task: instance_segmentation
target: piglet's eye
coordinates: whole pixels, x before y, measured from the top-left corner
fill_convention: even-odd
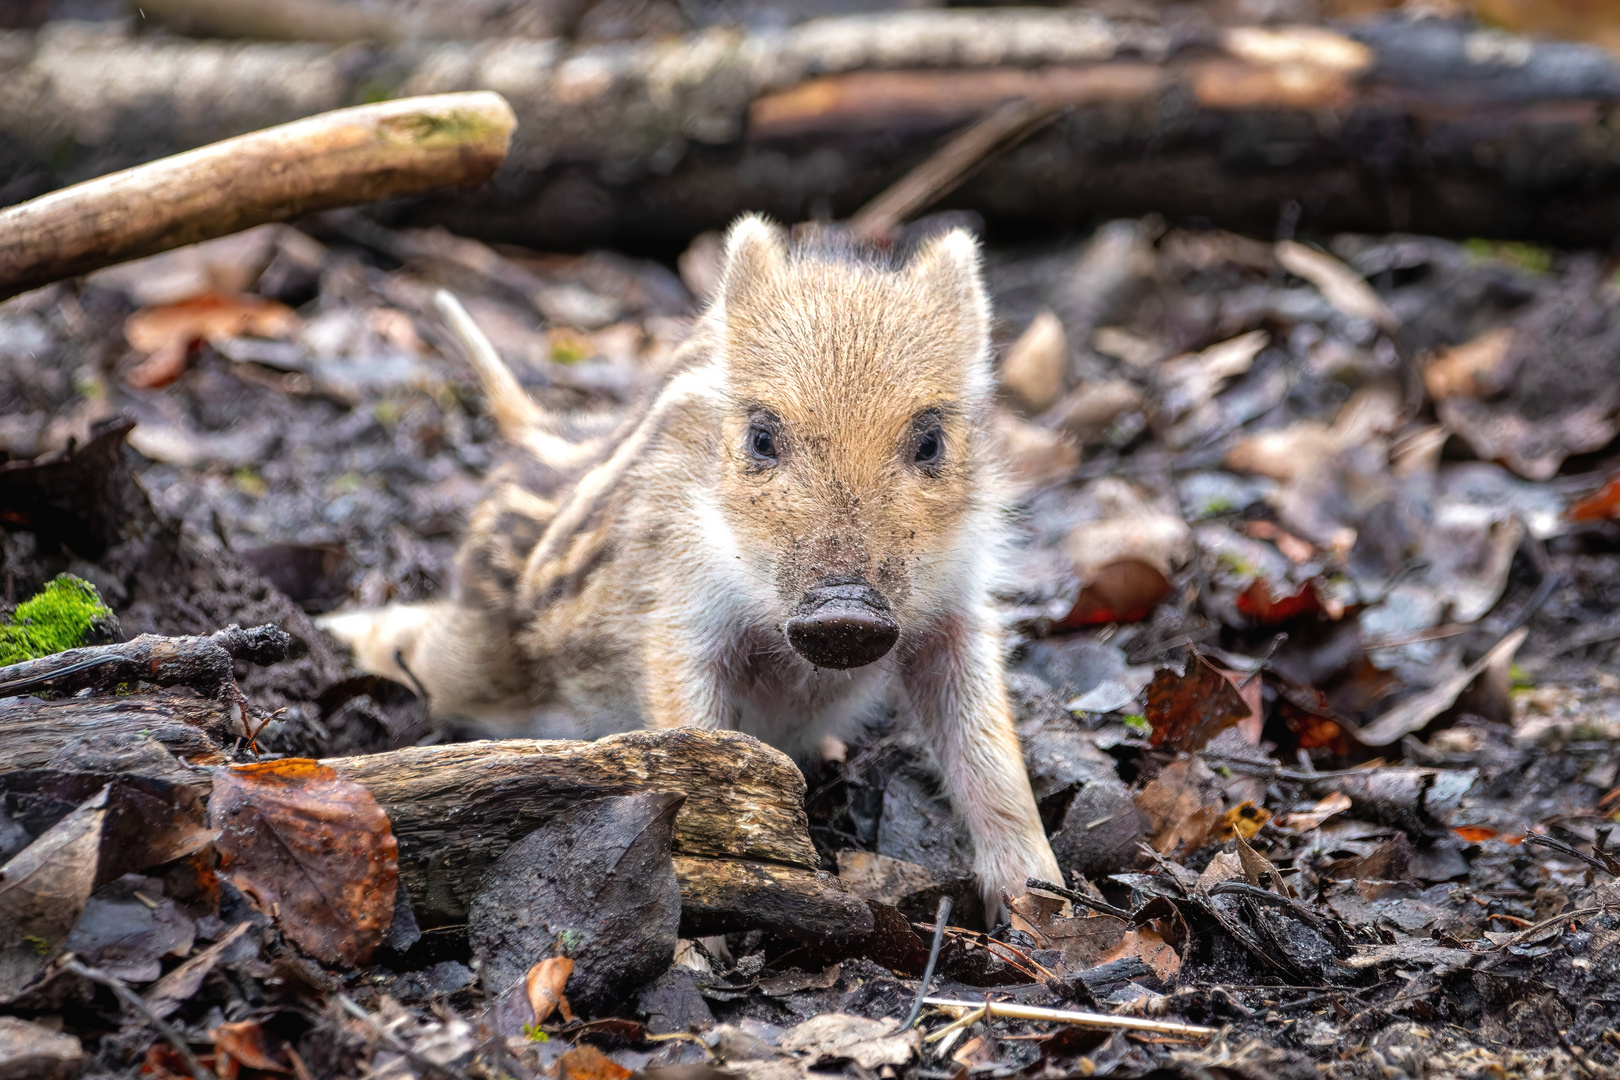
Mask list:
[[[776,460],[778,452],[773,434],[765,427],[755,425],[750,427],[747,437],[747,444],[750,455],[757,461],[763,463],[772,463]]]
[[[914,453],[914,462],[921,466],[938,465],[943,454],[943,438],[941,430],[937,427],[931,427],[922,433],[916,443]]]

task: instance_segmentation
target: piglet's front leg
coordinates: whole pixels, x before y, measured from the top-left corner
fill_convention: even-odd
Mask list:
[[[987,915],[993,923],[1005,915],[1004,893],[1014,897],[1024,892],[1028,876],[1062,882],[1061,872],[1044,833],[1025,767],[1006,691],[998,638],[987,616],[976,621],[960,620],[947,624],[917,650],[907,669],[907,689],[914,715],[930,735],[944,775],[947,794],[968,825],[975,853],[974,870],[981,884]]]

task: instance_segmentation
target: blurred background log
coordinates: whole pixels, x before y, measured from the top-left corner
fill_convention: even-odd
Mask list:
[[[444,224],[461,233],[551,249],[606,245],[632,250],[669,250],[751,208],[789,220],[848,216],[947,143],[955,132],[1020,97],[1062,110],[1053,123],[983,167],[940,205],[976,211],[1005,236],[1150,211],[1270,236],[1281,217],[1322,230],[1403,230],[1600,244],[1620,235],[1620,138],[1608,120],[1620,93],[1620,60],[1596,46],[1530,41],[1461,22],[1386,16],[1334,31],[1312,26],[1216,28],[1176,35],[1150,22],[1109,19],[1083,10],[914,11],[813,20],[785,30],[705,29],[679,37],[597,46],[531,39],[344,46],[135,37],[63,23],[0,36],[0,205],[152,157],[368,98],[490,88],[510,99],[520,122],[507,163],[483,191],[399,200],[372,211],[390,223]]]

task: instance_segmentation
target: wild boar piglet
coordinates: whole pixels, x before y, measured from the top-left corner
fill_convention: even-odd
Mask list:
[[[976,240],[960,229],[927,241],[903,266],[826,240],[792,244],[780,228],[752,215],[735,223],[726,240],[720,283],[665,382],[647,404],[616,430],[576,442],[562,436],[567,424],[536,406],[493,356],[475,359],[496,419],[519,453],[495,475],[457,559],[457,579],[447,601],[332,616],[323,625],[352,647],[361,667],[422,686],[436,715],[461,717],[499,734],[589,737],[644,726],[696,725],[741,730],[807,761],[830,736],[848,740],[888,709],[925,730],[953,804],[969,826],[987,907],[994,915],[1030,876],[1062,880],[1032,797],[1009,707],[991,592],[1007,546],[1007,506],[990,430],[993,396],[987,301]]]

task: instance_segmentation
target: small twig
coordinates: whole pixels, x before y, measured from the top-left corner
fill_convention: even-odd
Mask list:
[[[212,1073],[205,1069],[191,1050],[184,1036],[175,1028],[162,1018],[140,997],[115,977],[98,969],[85,966],[68,953],[61,962],[62,969],[110,989],[124,1006],[138,1012],[175,1050],[194,1080],[218,1080]]]
[[[1264,653],[1258,660],[1254,668],[1236,687],[1240,692],[1248,687],[1256,678],[1260,677],[1282,644],[1288,640],[1287,632],[1281,632],[1275,635]]]
[[[1525,927],[1514,935],[1516,940],[1522,941],[1545,929],[1560,923],[1590,916],[1619,907],[1620,905],[1610,904],[1573,910]],[[1498,949],[1504,946],[1496,945]]]
[[[1620,862],[1599,848],[1594,855],[1589,855],[1556,838],[1538,833],[1529,833],[1523,839],[1522,844],[1546,847],[1582,861],[1596,869],[1612,875],[1620,875]]]
[[[1211,895],[1233,894],[1240,895],[1259,902],[1288,909],[1314,929],[1321,930],[1325,929],[1321,920],[1302,906],[1297,900],[1244,882],[1235,881],[1217,883],[1208,890]]]
[[[995,947],[1012,954],[1015,959],[1000,957],[1003,961],[1035,979],[1055,980],[1057,976],[1022,949],[1009,943],[1000,941],[986,935],[984,942],[986,947]]]
[[[863,241],[886,242],[903,221],[958,186],[975,168],[1053,120],[1062,109],[1057,102],[1023,98],[1008,102],[976,122],[961,130],[936,152],[862,208],[849,221],[850,231]]]
[[[1129,922],[1134,920],[1134,913],[1115,907],[1099,899],[1091,897],[1079,892],[1045,880],[1031,877],[1026,879],[1025,883],[1027,887],[1050,892],[1102,914],[1122,919]]]
[[[929,953],[916,999],[902,1026],[902,1030],[908,1030],[916,1023],[932,981],[944,939],[947,922],[953,904],[949,895],[940,897],[937,908],[935,925]]]
[[[987,1016],[983,1005],[973,1007],[965,1014],[936,1031],[925,1037],[924,1042],[933,1042],[945,1039],[950,1035],[968,1027]],[[940,1048],[941,1052],[946,1048],[943,1044]]]
[[[1529,622],[1550,597],[1552,593],[1562,582],[1562,575],[1557,572],[1547,572],[1526,604],[1523,610],[1519,612],[1504,630],[1504,636],[1523,626]],[[1545,561],[1546,556],[1543,547],[1540,561]]]
[[[370,1026],[375,1033],[378,1040],[405,1057],[420,1068],[433,1072],[452,1080],[470,1080],[465,1073],[450,1066],[440,1064],[410,1049],[392,1032],[382,1025],[379,1021],[346,995],[340,992],[332,995],[342,1009]]]
[[[946,932],[954,938],[965,938],[991,952],[993,957],[1013,968],[1033,981],[1056,978],[1056,976],[1015,946],[997,940],[984,933],[960,927],[948,927]]]
[[[983,1010],[991,1017],[1058,1022],[1079,1026],[1153,1032],[1161,1034],[1211,1036],[1218,1034],[1220,1029],[1182,1023],[1022,1005],[1015,1003],[981,1003],[939,998],[927,998],[924,1003],[928,1005]]]

